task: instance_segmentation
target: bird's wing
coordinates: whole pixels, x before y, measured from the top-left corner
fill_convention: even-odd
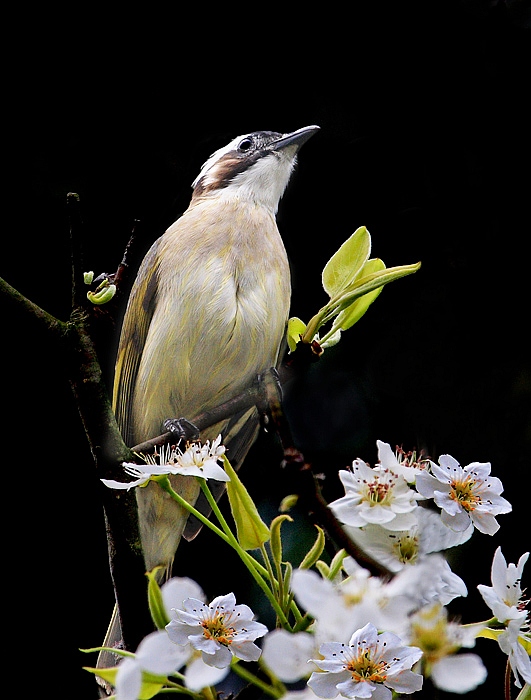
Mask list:
[[[134,427],[132,423],[132,405],[135,383],[148,331],[156,304],[157,290],[157,275],[156,262],[158,246],[156,241],[145,256],[130,295],[127,311],[125,315],[118,349],[115,370],[113,393],[113,410],[124,440],[128,446],[134,446]]]

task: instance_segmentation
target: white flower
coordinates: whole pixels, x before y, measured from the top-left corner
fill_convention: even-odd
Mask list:
[[[386,586],[386,590],[391,599],[391,604],[395,599],[410,600],[410,609],[417,609],[427,604],[436,603],[446,605],[457,597],[466,597],[468,593],[465,583],[457,574],[453,573],[446,559],[440,553],[432,553],[417,564],[403,568]]]
[[[491,609],[495,617],[501,622],[525,618],[527,614],[521,587],[523,568],[529,556],[529,551],[521,556],[517,565],[512,563],[508,565],[501,551],[501,547],[497,547],[494,555],[491,570],[492,587],[481,584],[477,587],[485,602]]]
[[[121,482],[113,480],[101,479],[104,484],[110,488],[119,489],[129,489],[146,484],[151,478],[163,475],[176,474],[199,477],[205,479],[211,478],[215,480],[227,482],[231,479],[218,463],[225,451],[225,447],[221,444],[221,434],[212,442],[212,446],[208,440],[203,444],[196,442],[189,444],[184,452],[177,446],[164,445],[153,455],[139,455],[147,464],[123,463],[122,465],[128,475],[136,477],[134,481],[128,482]]]
[[[408,642],[419,647],[424,653],[422,664],[425,674],[430,676],[434,685],[444,691],[456,693],[467,693],[485,681],[488,672],[477,654],[455,654],[461,647],[474,647],[476,636],[483,625],[476,625],[465,628],[447,619],[447,611],[438,603],[419,611],[412,617]]]
[[[209,605],[197,599],[191,598],[184,601],[181,609],[173,609],[173,619],[166,627],[170,639],[178,645],[190,645],[201,653],[202,660],[206,665],[224,668],[230,664],[233,656],[246,661],[256,661],[260,656],[262,650],[252,642],[268,632],[266,626],[254,620],[254,614],[247,605],[236,605],[235,594],[230,594],[216,597]]]
[[[531,637],[529,633],[529,622],[527,604],[521,586],[524,565],[529,557],[529,552],[524,553],[520,558],[517,565],[511,563],[507,564],[499,546],[495,552],[491,569],[491,577],[492,587],[480,584],[477,587],[485,602],[499,621],[507,625],[506,630],[499,634],[497,640],[502,651],[508,655],[509,661],[515,677],[515,684],[521,688],[520,677],[526,682],[531,684],[531,660],[519,637],[524,639],[531,646]]]
[[[385,621],[380,609],[380,601],[385,598],[384,585],[379,577],[372,577],[366,570],[349,557],[344,560],[343,565],[348,571],[349,576],[332,581],[321,576],[315,570],[297,569],[293,571],[291,584],[296,600],[317,622],[316,631],[327,639],[334,638],[346,642],[355,630],[372,621],[380,627],[384,626]]]
[[[361,527],[370,523],[377,523],[390,530],[400,530],[407,529],[415,523],[414,511],[421,496],[407,485],[406,479],[387,468],[371,467],[361,460],[357,459],[352,463],[352,471],[340,470],[339,477],[345,489],[345,495],[329,504],[335,515],[342,523],[356,527]]]
[[[525,629],[521,629],[521,620],[516,619],[508,622],[506,630],[499,635],[498,642],[501,649],[508,657],[515,679],[515,685],[520,688],[522,687],[520,677],[527,683],[531,685],[531,660],[529,654],[520,641],[519,636],[524,638],[529,648],[531,645],[531,636],[529,633],[528,623],[524,622]]]
[[[130,657],[125,658],[119,665],[115,681],[116,695],[116,700],[138,700],[141,688],[143,671],[160,676],[165,676],[178,670],[185,663],[188,653],[184,648],[176,645],[171,642],[166,632],[158,630],[150,634],[143,639],[136,652],[134,658]]]
[[[291,683],[307,677],[316,667],[307,661],[318,654],[319,644],[316,635],[306,632],[291,633],[283,629],[275,629],[264,637],[263,650],[261,660],[282,682]]]
[[[225,452],[225,447],[221,444],[221,434],[213,442],[211,446],[209,440],[202,444],[198,442],[190,444],[184,452],[177,447],[172,455],[172,460],[174,467],[171,473],[185,475],[196,476],[203,478],[211,478],[220,481],[231,481],[226,472],[220,467],[218,463]]]
[[[188,643],[182,647],[186,656],[184,674],[184,682],[187,689],[198,692],[205,688],[221,682],[229,673],[229,667],[221,669],[207,665],[203,662],[200,652],[197,651]],[[165,609],[170,619],[174,609],[183,609],[183,602],[188,598],[194,598],[204,601],[205,597],[203,590],[193,579],[186,577],[173,577],[161,586],[161,592]]]
[[[122,465],[126,473],[136,479],[129,482],[121,482],[114,480],[104,479],[100,479],[107,487],[115,489],[130,489],[138,486],[142,486],[148,482],[154,476],[166,475],[171,473],[171,469],[167,466],[159,466],[152,464],[143,464],[128,463],[124,462]]]
[[[471,536],[474,530],[472,523],[466,530],[459,532],[452,530],[443,523],[440,514],[427,508],[420,507],[414,510],[415,518],[415,524],[407,530],[391,531],[379,525],[369,524],[359,529],[345,524],[344,528],[347,533],[362,549],[392,572],[397,572],[407,565],[419,563],[429,553],[443,550],[466,542]]]
[[[489,476],[491,467],[490,463],[474,462],[463,468],[451,455],[440,455],[438,465],[430,461],[431,474],[425,472],[416,476],[416,488],[423,496],[434,499],[435,503],[442,509],[442,521],[449,527],[457,531],[467,530],[471,521],[480,532],[492,535],[500,528],[494,516],[512,511],[512,505],[500,495],[503,491],[502,483],[498,478]]]
[[[313,660],[322,672],[314,672],[307,683],[320,698],[333,698],[340,694],[348,698],[374,698],[378,700],[391,700],[393,692],[410,694],[421,689],[423,680],[422,676],[410,670],[414,663],[420,659],[422,652],[418,647],[404,645],[399,637],[389,632],[378,633],[373,624],[369,623],[353,634],[348,645],[337,642],[331,642],[320,645],[320,653],[323,658]]]
[[[408,483],[414,483],[417,475],[426,469],[428,460],[423,458],[417,459],[416,451],[405,452],[402,448],[398,447],[394,453],[389,444],[381,441],[377,439],[378,455],[378,460],[381,467],[389,469],[395,473],[404,477]]]

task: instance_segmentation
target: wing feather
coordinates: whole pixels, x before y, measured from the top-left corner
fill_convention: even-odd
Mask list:
[[[113,393],[113,408],[119,428],[127,445],[132,446],[134,442],[134,431],[132,406],[136,379],[146,340],[156,304],[158,282],[157,265],[158,241],[156,241],[146,255],[139,270],[136,280],[131,291],[121,333],[115,370]]]

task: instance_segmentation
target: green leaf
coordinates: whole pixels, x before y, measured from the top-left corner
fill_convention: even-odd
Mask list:
[[[347,330],[351,327],[361,318],[383,290],[383,285],[367,293],[357,299],[345,309],[339,313],[333,325],[333,329]],[[361,279],[373,273],[386,269],[382,259],[376,258],[367,261],[360,272],[359,278]]]
[[[324,531],[318,525],[314,526],[317,528],[318,534],[315,542],[311,548],[305,556],[299,566],[299,568],[304,569],[308,569],[312,567],[318,560],[324,549],[325,543],[325,538]]]
[[[294,317],[288,320],[287,331],[287,340],[290,352],[293,352],[296,348],[297,343],[300,342],[301,337],[304,333],[306,329],[306,326],[300,318]]]
[[[382,269],[359,277],[333,298],[311,318],[307,326],[302,341],[310,344],[321,327],[332,320],[336,316],[351,305],[355,301],[364,295],[374,291],[386,284],[400,278],[416,272],[421,266],[421,262],[414,264]],[[325,334],[322,339],[327,338],[331,334]]]
[[[154,623],[158,629],[164,629],[165,627],[170,621],[165,608],[161,591],[156,579],[156,572],[161,570],[164,568],[160,566],[145,574],[148,578],[148,603],[151,616]]]
[[[252,499],[227,458],[223,454],[224,467],[231,480],[226,485],[228,497],[233,518],[236,525],[238,542],[244,550],[250,550],[258,548],[270,539],[270,530],[262,520]]]
[[[331,298],[335,297],[346,287],[354,281],[370,254],[371,246],[371,237],[365,226],[361,226],[345,241],[327,263],[322,271],[322,285]]]

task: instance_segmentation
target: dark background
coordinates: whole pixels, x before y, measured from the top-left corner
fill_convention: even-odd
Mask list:
[[[236,135],[259,129],[287,132],[314,123],[322,129],[301,151],[298,169],[280,206],[279,224],[293,267],[293,313],[306,321],[326,302],[320,283],[321,269],[335,250],[360,225],[368,226],[374,254],[390,266],[423,261],[419,273],[388,286],[364,318],[287,394],[286,405],[298,445],[326,477],[323,488],[329,501],[340,496],[336,472],[357,457],[375,461],[376,439],[426,449],[433,458],[447,452],[462,462],[491,461],[493,474],[501,478],[514,512],[500,517],[501,530],[493,537],[476,533],[453,566],[469,585],[469,596],[451,607],[467,623],[490,616],[475,587],[490,582],[490,564],[497,545],[512,562],[530,547],[521,520],[528,507],[528,473],[531,463],[528,260],[529,214],[529,34],[526,3],[517,1],[393,4],[392,12],[381,2],[342,11],[259,9],[255,18],[243,9],[209,32],[199,16],[109,15],[81,8],[75,13],[17,18],[10,28],[19,39],[4,66],[3,250],[0,275],[47,311],[65,320],[70,312],[70,277],[66,193],[79,193],[83,215],[86,269],[111,272],[118,266],[135,219],[140,219],[139,253],[188,206],[192,182],[205,158]],[[59,363],[14,314],[5,312],[3,327],[1,388],[7,425],[4,434],[4,581],[16,609],[12,658],[29,661],[22,678],[14,679],[22,697],[40,697],[45,687],[57,697],[95,698],[94,682],[80,667],[95,660],[77,651],[101,643],[113,602],[99,492],[83,431]],[[196,575],[210,597],[234,589],[243,599],[250,592],[245,573],[234,584],[229,572],[238,564],[205,533],[182,553],[179,573]],[[284,489],[277,444],[263,434],[241,473],[266,517],[273,518]],[[486,686],[501,697],[505,658],[493,643],[479,640],[476,648],[490,668],[487,684],[467,697],[480,697]],[[109,376],[113,367],[113,342],[101,362]],[[295,512],[296,521],[305,528],[304,514]]]

